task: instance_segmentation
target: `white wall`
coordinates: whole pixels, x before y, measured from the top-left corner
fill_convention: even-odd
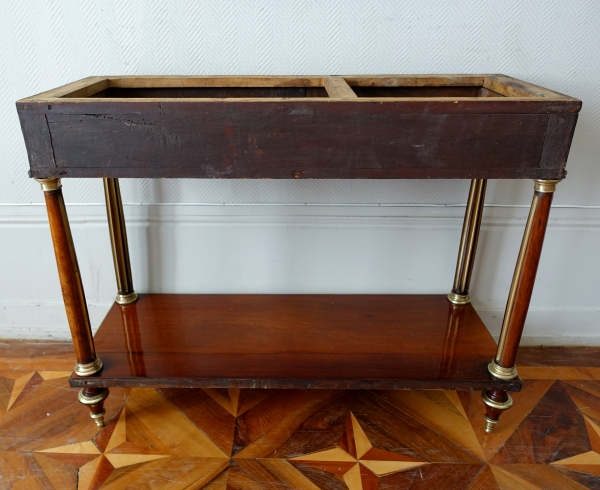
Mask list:
[[[597,277],[600,270],[600,164],[600,97],[597,85],[600,75],[600,1],[427,2],[423,1],[309,1],[199,2],[2,0],[0,11],[0,176],[0,337],[67,338],[68,334],[39,186],[27,178],[27,160],[13,101],[92,74],[304,74],[397,73],[505,73],[584,100],[569,162],[567,180],[559,186],[525,335],[527,343],[600,343],[600,290]],[[446,292],[450,289],[468,181],[144,181],[122,181],[135,283],[139,291],[200,292]],[[497,334],[532,190],[531,182],[490,182],[485,221],[473,284],[473,299],[491,330]],[[115,287],[100,182],[71,180],[63,182],[94,326],[98,325],[113,297]]]

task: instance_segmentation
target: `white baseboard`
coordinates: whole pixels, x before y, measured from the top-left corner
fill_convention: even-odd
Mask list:
[[[137,292],[172,293],[279,293],[400,294],[447,293],[451,287],[464,208],[453,206],[299,206],[277,205],[259,206],[171,205],[125,205],[134,280]],[[522,344],[600,345],[600,299],[598,295],[597,272],[600,268],[600,209],[553,208]],[[53,255],[44,206],[0,205],[0,338],[39,339],[69,339],[69,335]],[[486,208],[471,290],[473,301],[491,332],[497,337],[527,213],[527,207]],[[98,205],[74,205],[68,209],[93,328],[99,325],[115,295],[115,283],[104,209]]]
[[[0,303],[0,338],[6,339],[49,340],[71,340],[71,338],[63,303]],[[94,334],[110,308],[110,304],[99,305],[95,304],[88,304],[89,314]]]
[[[540,345],[567,345],[590,346],[600,346],[600,309],[583,309],[579,310],[567,309],[562,310],[546,309],[529,309],[525,327],[521,341],[521,345],[535,346]],[[494,338],[498,340],[504,313],[503,309],[477,309],[478,313]]]
[[[600,346],[600,309],[596,310],[582,309],[548,310],[530,309],[522,339],[521,345],[573,345]],[[16,304],[0,303],[0,338],[14,339],[71,340],[63,303],[29,304]],[[494,338],[498,340],[504,311],[500,309],[476,309]],[[110,307],[111,304],[89,304],[90,319],[94,334]]]

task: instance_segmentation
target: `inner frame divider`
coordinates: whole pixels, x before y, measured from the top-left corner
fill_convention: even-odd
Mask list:
[[[359,98],[358,97],[343,77],[336,77],[330,76],[324,78],[324,86],[330,98],[353,99]]]

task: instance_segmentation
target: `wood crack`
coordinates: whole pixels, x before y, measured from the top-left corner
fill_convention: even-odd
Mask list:
[[[50,129],[48,118],[47,114],[44,115],[49,135],[50,144],[52,152],[52,156],[55,169],[56,168],[58,168],[55,152],[54,144],[51,130]]]

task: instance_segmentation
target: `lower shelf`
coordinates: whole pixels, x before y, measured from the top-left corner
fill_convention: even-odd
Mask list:
[[[95,337],[96,349],[105,366],[100,374],[87,378],[72,376],[70,385],[79,387],[144,386],[149,387],[272,388],[457,389],[462,390],[495,388],[517,392],[521,386],[521,380],[502,381],[492,378],[485,367],[495,354],[496,344],[471,305],[452,306],[443,295],[160,295],[146,294],[132,305],[112,307]]]

